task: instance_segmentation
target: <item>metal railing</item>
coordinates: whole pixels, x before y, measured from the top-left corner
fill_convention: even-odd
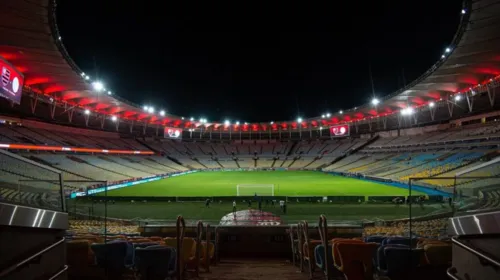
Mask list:
[[[56,242],[41,250],[27,258],[7,268],[0,272],[0,279],[1,279],[11,274],[28,265],[37,258],[42,255],[50,251],[65,242],[66,239],[63,237]],[[61,271],[51,278],[52,279],[56,279],[53,277],[56,277],[61,273],[65,271]]]

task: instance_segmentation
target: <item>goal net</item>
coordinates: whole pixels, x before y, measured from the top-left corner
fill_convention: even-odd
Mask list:
[[[259,196],[274,196],[274,184],[240,184],[236,186],[237,190],[237,196],[254,196],[255,194]]]

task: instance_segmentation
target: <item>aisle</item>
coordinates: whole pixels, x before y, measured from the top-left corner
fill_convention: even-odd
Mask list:
[[[267,260],[263,259],[255,260],[234,260],[221,262],[217,267],[211,267],[211,273],[203,273],[200,278],[206,280],[218,279],[227,280],[279,280],[283,279],[294,280],[308,280],[308,273],[300,273],[297,268],[290,263],[284,260]],[[324,277],[320,277],[320,273],[317,271],[315,279],[324,279]]]

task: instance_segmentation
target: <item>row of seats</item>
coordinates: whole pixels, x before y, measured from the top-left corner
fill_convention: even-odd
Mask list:
[[[135,279],[162,279],[175,277],[182,280],[182,274],[187,271],[193,271],[196,277],[201,267],[207,271],[214,260],[215,254],[215,243],[210,238],[208,225],[205,232],[206,240],[202,240],[203,230],[203,224],[199,222],[195,238],[184,237],[185,227],[177,228],[175,237],[168,237],[164,238],[159,236],[145,237],[134,234],[113,234],[109,232],[105,235],[98,233],[92,233],[76,230],[84,221],[71,221],[72,226],[66,237],[67,241],[67,248],[68,264],[70,268],[70,276],[80,276],[91,277],[92,268],[101,268],[106,269],[107,279],[123,279],[123,277],[131,276]],[[85,221],[86,224],[99,225],[98,221]],[[115,222],[108,222],[112,228]]]
[[[394,137],[385,137],[384,133],[380,134],[384,136],[377,141],[369,145],[370,148],[377,148],[404,145],[424,145],[441,141],[465,141],[474,139],[478,139],[478,137],[493,136],[499,136],[500,126],[499,124],[485,124],[483,125],[451,129],[444,131],[437,131],[414,135],[406,135]]]
[[[425,238],[438,239],[446,236],[447,223],[447,219],[430,219],[432,220],[418,221],[413,221],[411,225],[412,227],[412,234],[420,237]],[[368,226],[364,228],[364,236],[398,236],[409,235],[410,231],[410,226],[409,222],[399,222],[386,225]]]
[[[307,223],[299,223],[296,228],[291,227],[290,232],[297,231],[297,239],[291,234],[294,259],[299,259],[301,272],[307,264],[311,280],[316,267],[330,278],[342,276],[348,279],[369,279],[384,277],[392,279],[446,279],[446,270],[451,264],[452,253],[451,242],[434,239],[398,236],[386,236],[372,235],[361,238],[335,238],[329,239],[327,235],[326,226],[321,226],[321,219],[318,230],[321,240],[309,239],[309,231]]]
[[[70,132],[65,132],[64,130],[71,130],[71,128],[59,127],[59,130],[36,128],[30,128],[18,125],[0,125],[0,139],[2,143],[17,143],[41,145],[67,146],[78,147],[129,150],[148,150],[145,146],[133,139],[121,139],[118,134],[110,133],[105,133],[93,131],[77,131],[80,133]]]

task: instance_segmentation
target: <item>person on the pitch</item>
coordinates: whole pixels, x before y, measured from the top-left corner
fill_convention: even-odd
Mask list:
[[[205,203],[205,207],[208,208],[210,207],[210,199],[207,199]]]
[[[234,199],[233,204],[233,213],[237,212],[236,211],[236,202]]]

